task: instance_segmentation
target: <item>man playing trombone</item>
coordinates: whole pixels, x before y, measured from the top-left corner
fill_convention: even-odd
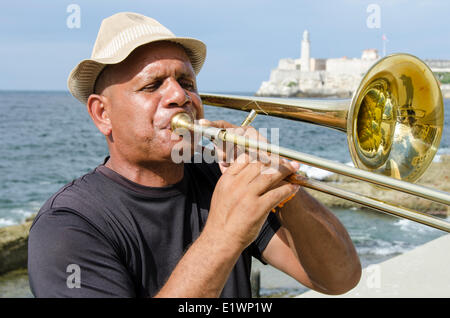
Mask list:
[[[69,89],[74,96],[86,105],[93,122],[106,139],[109,153],[104,163],[91,172],[65,186],[43,205],[31,228],[29,242],[29,273],[32,292],[39,297],[251,297],[250,284],[251,257],[255,257],[291,276],[303,285],[323,293],[340,294],[352,289],[360,280],[361,268],[356,251],[346,230],[334,215],[299,186],[282,181],[298,169],[298,165],[270,156],[268,161],[252,160],[249,153],[244,153],[231,165],[199,163],[174,163],[171,157],[172,148],[181,140],[174,137],[170,128],[171,118],[183,111],[193,119],[203,119],[203,107],[196,87],[196,76],[204,61],[206,50],[203,43],[193,39],[177,37],[155,20],[133,13],[119,13],[103,21],[90,59],[82,61],[69,75]],[[74,264],[79,268],[80,285],[68,285],[68,266]],[[224,122],[214,122],[212,126],[229,128],[234,126]]]

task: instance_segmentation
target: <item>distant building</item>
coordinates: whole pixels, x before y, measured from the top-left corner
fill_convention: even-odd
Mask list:
[[[301,44],[300,57],[295,59],[289,58],[280,59],[277,67],[271,71],[269,81],[264,81],[255,95],[264,96],[325,96],[350,97],[358,86],[362,77],[374,63],[380,59],[377,49],[367,49],[363,50],[360,58],[351,58],[345,57],[324,59],[311,57],[311,44],[308,30],[304,30]],[[425,60],[442,84],[450,84],[450,60]],[[450,85],[442,85],[443,90]]]
[[[307,72],[313,70],[311,67],[310,48],[309,33],[306,29],[303,34],[303,38],[301,44],[300,70],[303,71]]]

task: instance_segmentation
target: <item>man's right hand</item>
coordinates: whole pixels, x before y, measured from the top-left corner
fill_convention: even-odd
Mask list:
[[[269,156],[269,161],[265,160],[263,162],[255,160],[254,156],[244,153],[239,156],[223,174],[219,180],[214,191],[208,218],[204,232],[226,240],[226,242],[242,250],[254,241],[259,233],[270,211],[282,201],[296,192],[300,186],[281,181],[296,171],[296,166],[278,158]]]

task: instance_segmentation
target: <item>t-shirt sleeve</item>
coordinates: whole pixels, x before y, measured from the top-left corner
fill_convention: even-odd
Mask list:
[[[62,210],[48,211],[38,216],[30,230],[28,246],[28,271],[31,290],[35,297],[75,297],[80,298],[87,297],[91,298],[98,297],[135,297],[135,290],[133,282],[117,252],[109,241],[85,219],[71,212]]]
[[[258,236],[254,242],[250,245],[250,249],[252,256],[256,258],[265,265],[267,264],[262,258],[262,254],[265,249],[275,233],[277,232],[281,225],[275,213],[270,212]]]

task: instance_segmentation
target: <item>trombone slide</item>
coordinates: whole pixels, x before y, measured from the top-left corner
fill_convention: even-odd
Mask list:
[[[450,195],[445,192],[435,190],[422,186],[370,172],[322,158],[302,153],[294,150],[263,142],[227,132],[227,130],[219,128],[197,125],[193,123],[191,118],[185,113],[180,113],[173,117],[171,124],[172,131],[182,128],[198,133],[207,138],[214,141],[220,140],[225,142],[229,142],[247,149],[259,150],[323,169],[389,188],[407,193],[445,204],[450,205]],[[374,208],[383,212],[399,216],[448,232],[450,232],[450,223],[441,220],[428,215],[396,206],[371,198],[326,185],[318,181],[305,179],[295,175],[295,178],[291,177],[290,181],[317,190],[334,195]]]

